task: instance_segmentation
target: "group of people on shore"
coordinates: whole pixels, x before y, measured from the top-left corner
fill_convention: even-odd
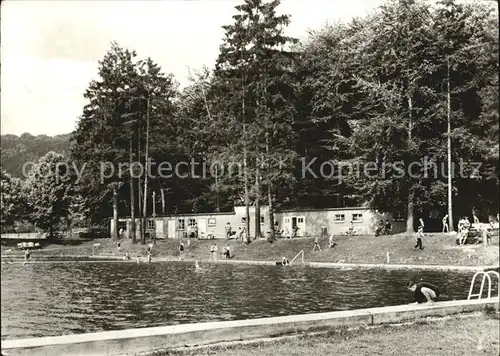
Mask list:
[[[480,221],[478,217],[475,212],[472,213],[473,219],[473,225],[467,216],[463,216],[459,219],[457,227],[458,233],[457,241],[460,246],[463,246],[466,242],[472,227],[480,225]],[[420,250],[424,250],[423,241],[425,224],[422,218],[420,218],[416,236],[417,242],[414,248],[415,250],[419,249]],[[449,216],[447,213],[442,219],[442,232],[446,233],[450,232],[449,225]],[[492,218],[490,218],[490,226],[494,227],[493,226]],[[497,222],[499,217],[497,213]]]
[[[149,263],[153,262],[152,261],[152,254],[153,244],[149,244],[146,249],[147,261]],[[132,260],[131,259],[130,253],[128,250],[123,257],[123,260],[128,261]],[[141,261],[141,256],[139,252],[136,257],[136,261],[138,265]],[[118,250],[121,251],[121,245],[120,241],[117,242]]]
[[[329,242],[329,246],[328,248],[330,249],[336,246],[337,244],[334,233],[330,234],[328,241]],[[321,238],[317,237],[314,239],[314,243],[313,247],[312,252],[315,252],[316,250],[320,251],[322,250],[320,244],[320,239]]]
[[[246,228],[244,227],[240,227],[239,226],[238,231],[234,231],[231,226],[232,225],[228,222],[227,221],[225,228],[225,235],[227,240],[232,239],[240,240],[244,243],[245,243],[247,239],[247,235]]]
[[[217,260],[218,258],[218,247],[216,243],[215,242],[210,246],[209,260]],[[224,248],[222,253],[224,259],[230,259],[231,257],[231,248],[229,244],[227,244]],[[179,246],[179,260],[184,260],[184,256],[185,252],[186,249],[183,241],[180,241]],[[189,245],[189,239],[188,241],[188,247]]]
[[[211,245],[210,250],[209,260],[214,260],[215,262],[218,258],[218,253],[217,255],[218,249],[218,247],[216,243],[215,242]],[[226,259],[230,259],[231,257],[231,248],[229,244],[228,244],[224,247],[223,252],[223,258]]]

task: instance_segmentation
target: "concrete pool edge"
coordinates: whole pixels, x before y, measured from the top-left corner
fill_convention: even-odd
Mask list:
[[[294,266],[306,266],[316,268],[329,268],[344,269],[348,268],[367,269],[397,269],[401,270],[408,269],[462,271],[466,272],[491,270],[499,269],[500,265],[482,266],[437,265],[423,264],[383,264],[351,263],[319,262],[315,262],[311,261],[302,263],[300,262],[295,263]],[[113,262],[136,263],[135,259],[128,261],[123,260],[123,257],[114,256],[66,255],[55,256],[47,256],[40,258],[34,259],[29,263],[58,263]],[[263,265],[275,266],[277,261],[253,260],[209,260],[199,259],[199,263],[230,264]],[[154,257],[152,263],[165,262],[173,262],[194,263],[196,259],[186,259],[181,261],[176,258],[168,257]],[[15,256],[1,256],[4,264],[9,264],[24,263],[24,258],[21,256],[14,257],[19,261],[6,261],[3,259]],[[142,257],[142,263],[145,263],[145,257]],[[61,257],[61,261],[56,259]]]
[[[343,311],[244,320],[175,325],[168,326],[63,336],[2,341],[2,352],[6,355],[121,355],[172,349],[183,347],[206,345],[223,342],[248,340],[316,330],[320,328],[328,328],[342,326],[367,326],[414,321],[420,318],[442,316],[495,309],[499,310],[499,297],[489,299],[452,301],[423,305],[404,305]]]

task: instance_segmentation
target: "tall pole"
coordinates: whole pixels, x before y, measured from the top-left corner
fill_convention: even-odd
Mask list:
[[[157,192],[153,191],[152,196],[153,196],[152,207],[153,213],[153,217],[157,216],[156,215],[156,209],[155,202],[156,204],[155,196],[156,198],[156,193]]]
[[[119,236],[118,233],[118,196],[117,183],[112,183],[113,185],[112,189],[113,191],[113,236],[112,236],[114,241],[117,241]]]
[[[132,170],[133,162],[133,152],[132,137],[130,137],[129,144],[129,153],[130,175],[130,201],[131,223],[130,236],[132,239],[132,243],[135,244],[136,242],[136,235],[135,212],[135,202],[134,179],[134,175]]]
[[[161,192],[161,196],[162,210],[162,214],[164,217],[165,213],[165,197],[164,190],[162,187],[160,191]]]
[[[142,193],[141,186],[141,178],[140,175],[137,179],[137,187],[138,209],[138,217],[139,229],[138,227],[139,235],[139,239],[142,244],[144,232],[143,230],[142,211],[142,206],[141,195],[142,197],[141,191]],[[141,137],[140,122],[140,118],[138,118],[138,122],[137,139],[138,143],[137,148],[137,160],[139,164],[141,160]]]
[[[215,176],[216,194],[216,212],[220,212],[220,206],[219,193],[218,176],[218,168],[216,164],[215,166]]]
[[[265,72],[264,83],[264,91],[265,125],[265,146],[266,158],[268,163],[267,165],[268,173],[267,171],[268,184],[267,189],[268,201],[269,227],[271,234],[271,238],[274,239],[275,237],[275,232],[273,204],[272,193],[273,191],[272,180],[270,172],[274,167],[270,165],[270,143],[269,120],[269,111],[267,97],[267,72]]]
[[[451,57],[447,56],[447,138],[448,178],[448,208],[449,230],[450,232],[454,232],[453,218],[452,199],[452,168],[451,145],[451,101],[450,78],[450,58]]]
[[[153,210],[153,215],[154,225],[153,240],[153,244],[156,244],[156,218],[155,220],[156,214],[156,193],[154,190],[152,194],[153,198],[152,200]]]
[[[199,85],[202,95],[204,103],[208,118],[209,118],[210,122],[213,122],[207,98],[205,91],[203,87],[203,83],[200,83]],[[215,175],[216,195],[216,212],[220,211],[219,197],[218,176],[218,168],[216,164],[215,169]],[[188,66],[188,71],[191,77],[191,72]]]
[[[414,195],[412,190],[410,190],[408,196],[407,211],[407,215],[406,232],[409,236],[414,233]],[[408,144],[411,149],[412,143],[412,127],[413,129],[412,115],[413,105],[411,96],[408,96],[407,100],[408,100],[409,115],[408,136]]]
[[[255,188],[256,192],[255,207],[255,237],[256,239],[261,237],[260,214],[260,193],[261,195],[260,188],[260,170],[258,166],[258,162],[256,162],[255,175]]]
[[[245,78],[242,71],[241,82],[241,114],[243,134],[243,150],[244,182],[245,208],[245,215],[246,221],[245,225],[246,235],[246,244],[250,243],[250,214],[249,209],[250,203],[249,190],[248,181],[249,183],[248,171],[247,148],[247,129],[246,124],[245,91]],[[241,59],[243,66],[244,64],[243,53],[241,52]]]
[[[246,239],[247,237],[246,243],[250,243],[250,218],[249,207],[250,203],[249,194],[248,179],[247,160],[246,137],[246,125],[244,122],[243,126],[244,144],[243,152],[244,160],[244,184],[245,206],[245,212],[246,222],[245,226],[246,232]]]
[[[146,120],[146,136],[145,155],[146,169],[144,183],[143,207],[143,221],[144,219],[143,228],[144,232],[143,234],[141,244],[145,244],[146,219],[147,213],[147,190],[148,186],[149,166],[149,158],[148,154],[149,146],[149,107],[150,103],[149,92],[147,97]]]

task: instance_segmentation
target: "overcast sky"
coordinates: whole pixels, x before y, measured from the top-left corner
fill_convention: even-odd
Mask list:
[[[1,3],[1,134],[19,134],[24,133],[53,135],[72,132],[84,105],[83,92],[97,73],[97,61],[103,57],[111,41],[117,41],[121,46],[136,50],[139,58],[150,57],[162,66],[163,71],[173,73],[182,86],[187,84],[187,67],[196,68],[214,64],[223,35],[222,26],[232,23],[234,8],[240,1],[226,0],[105,1],[101,0],[89,1],[8,0]],[[283,0],[278,11],[293,16],[287,34],[304,39],[308,29],[317,29],[327,22],[351,20],[353,16],[363,16],[381,4],[383,0]]]

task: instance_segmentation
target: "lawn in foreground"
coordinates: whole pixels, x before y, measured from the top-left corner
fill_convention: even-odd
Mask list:
[[[276,340],[269,342],[259,342],[242,345],[235,344],[230,346],[217,346],[195,350],[191,350],[153,353],[149,356],[174,355],[183,355],[187,356],[204,355],[230,356],[234,355],[245,356],[274,356],[278,355],[311,356],[337,355],[362,356],[384,355],[391,356],[455,356],[459,355],[468,356],[499,356],[499,314],[474,314],[459,317],[436,319],[424,319],[412,324],[389,326],[368,329],[364,328],[354,330],[338,329],[319,336],[300,336],[296,338]]]

